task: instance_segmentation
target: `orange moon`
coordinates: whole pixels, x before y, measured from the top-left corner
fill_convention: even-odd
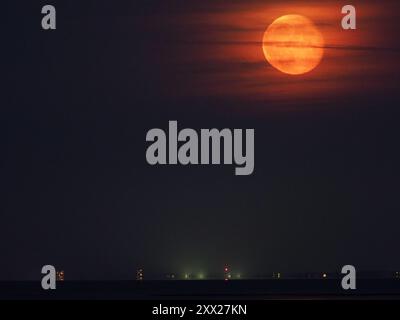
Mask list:
[[[275,68],[284,73],[292,75],[300,75],[311,71],[319,65],[323,57],[324,51],[324,40],[322,34],[311,20],[301,15],[285,15],[275,20],[267,29],[264,34],[263,41],[263,48],[264,54],[268,62]]]

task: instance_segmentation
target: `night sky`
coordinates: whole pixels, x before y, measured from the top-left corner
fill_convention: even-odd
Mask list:
[[[218,273],[225,263],[247,276],[274,272],[339,271],[344,264],[354,264],[358,270],[400,270],[399,136],[400,41],[397,34],[400,12],[399,1],[352,1],[358,11],[357,31],[343,31],[340,26],[342,1],[296,1],[238,0],[54,1],[7,1],[1,4],[4,27],[1,103],[0,230],[0,280],[39,279],[42,265],[51,264],[65,271],[67,279],[134,279],[138,266],[153,274],[193,272]],[[234,176],[234,166],[149,166],[146,161],[146,132],[153,128],[168,129],[168,120],[177,120],[179,128],[255,129],[255,172],[249,176]],[[288,13],[304,14],[314,21],[325,37],[325,55],[320,65],[308,74],[293,77],[277,72],[263,57],[261,42],[264,31],[275,18]],[[41,7],[51,3],[57,8],[57,31],[41,30]]]

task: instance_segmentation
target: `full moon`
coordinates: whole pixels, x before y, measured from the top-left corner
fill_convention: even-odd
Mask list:
[[[292,75],[300,75],[311,71],[319,65],[324,53],[324,40],[322,34],[311,20],[301,15],[285,15],[275,20],[267,29],[264,34],[263,41],[263,48],[264,54],[268,62],[275,68],[284,73]]]

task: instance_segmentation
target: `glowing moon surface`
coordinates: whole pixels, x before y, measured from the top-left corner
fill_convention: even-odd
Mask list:
[[[284,73],[292,75],[300,75],[311,71],[319,65],[324,53],[324,40],[322,34],[311,20],[301,15],[285,15],[275,20],[267,29],[264,34],[263,41],[263,48],[264,54],[268,62],[275,68]]]

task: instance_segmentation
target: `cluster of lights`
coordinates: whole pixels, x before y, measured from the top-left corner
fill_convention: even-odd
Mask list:
[[[207,277],[205,273],[201,272],[197,274],[186,273],[183,275],[183,279],[186,280],[203,280],[207,279]],[[223,272],[224,280],[227,281],[234,278],[237,279],[241,279],[242,277],[243,276],[239,273],[232,275],[228,266],[225,266],[223,270]]]
[[[57,271],[56,274],[56,280],[59,281],[64,281],[64,272],[62,269],[61,271]]]
[[[225,266],[224,269],[224,280],[227,281],[231,279],[231,277],[232,277],[228,266]]]
[[[202,273],[196,274],[198,275],[193,275],[189,273],[185,273],[184,275],[184,279],[187,280],[204,280],[206,278],[205,274],[201,272]]]
[[[144,273],[142,268],[139,268],[137,271],[136,276],[136,280],[141,281],[142,281],[144,277]]]

